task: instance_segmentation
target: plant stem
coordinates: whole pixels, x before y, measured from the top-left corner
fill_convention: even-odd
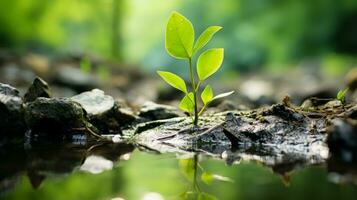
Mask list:
[[[201,109],[198,114],[198,116],[202,116],[201,115],[206,107],[208,105],[204,105]]]
[[[194,97],[194,118],[193,123],[196,127],[198,123],[198,114],[197,97],[196,85],[195,80],[194,73],[192,65],[192,61],[190,57],[188,60],[189,60],[190,74],[191,78],[192,90]]]

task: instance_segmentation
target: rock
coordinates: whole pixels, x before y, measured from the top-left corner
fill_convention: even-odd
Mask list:
[[[340,162],[349,163],[357,163],[357,121],[350,119],[336,119],[332,121],[332,126],[328,130],[329,135],[328,136],[327,141],[330,151],[331,156],[333,156],[335,160],[339,160]]]
[[[98,83],[95,77],[89,74],[82,71],[78,68],[73,67],[69,66],[58,66],[57,77],[56,75],[55,83],[56,83],[60,85],[68,87],[78,92],[82,92],[93,89],[97,87],[98,87]]]
[[[1,124],[0,122],[0,127],[1,137],[5,134],[11,136],[23,134],[25,132],[26,128],[23,118],[23,115],[22,100],[17,89],[14,88],[9,85],[0,83],[0,118]]]
[[[311,128],[312,120],[293,109],[277,103],[269,108],[264,108],[242,112],[234,111],[225,112],[207,116],[201,116],[197,127],[192,126],[192,120],[188,117],[180,117],[168,119],[146,122],[138,124],[131,130],[125,130],[125,135],[133,135],[132,140],[153,151],[164,152],[205,152],[210,155],[220,156],[226,152],[230,152],[230,156],[234,157],[231,163],[243,159],[256,160],[267,165],[277,165],[289,161],[299,163],[323,163],[328,157],[328,150],[325,140],[327,136],[323,131],[326,125],[326,118],[314,119],[314,126],[317,130],[312,133]]]
[[[31,102],[35,100],[39,97],[44,97],[49,98],[52,96],[51,93],[50,89],[48,85],[45,81],[38,77],[36,77],[33,82],[24,96],[24,102]]]
[[[81,105],[67,98],[49,98],[39,97],[34,101],[26,104],[25,108],[25,121],[29,128],[37,130],[50,130],[50,131],[69,130],[75,128],[82,128],[87,126],[86,114]]]
[[[71,99],[81,105],[87,113],[91,123],[95,126],[100,130],[102,134],[114,133],[118,133],[118,132],[122,126],[126,125],[131,122],[136,118],[132,111],[122,103],[114,100],[110,95],[105,95],[103,91],[98,89],[93,89],[93,90],[86,92],[80,94],[72,97]]]
[[[74,101],[79,103],[86,111],[89,116],[93,116],[100,115],[106,112],[107,112],[114,107],[114,101],[113,97],[106,95],[105,95],[103,91],[98,89],[93,89],[93,90],[86,92],[84,92],[71,98]]]
[[[139,113],[139,117],[145,118],[147,121],[154,120],[167,119],[182,116],[184,116],[183,112],[182,112],[175,107],[166,105],[157,104],[153,102],[149,101],[145,103],[144,104],[140,109]]]

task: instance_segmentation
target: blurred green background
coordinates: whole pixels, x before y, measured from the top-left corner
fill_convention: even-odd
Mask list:
[[[225,48],[226,55],[224,66],[225,71],[235,71],[244,72],[265,69],[278,71],[305,61],[316,63],[331,72],[343,74],[356,63],[357,45],[357,0],[219,0],[166,0],[36,0],[6,0],[0,2],[0,47],[19,52],[35,51],[54,55],[82,53],[87,54],[93,54],[131,64],[135,64],[149,71],[171,65],[176,61],[168,56],[164,48],[164,32],[168,16],[174,10],[181,12],[192,21],[196,29],[196,38],[208,25],[220,25],[225,27],[209,45]]]

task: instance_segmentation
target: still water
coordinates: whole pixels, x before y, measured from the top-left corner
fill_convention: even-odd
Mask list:
[[[211,199],[232,200],[245,199],[249,200],[262,199],[266,200],[289,199],[357,199],[357,186],[352,175],[342,177],[336,173],[332,173],[328,163],[317,163],[306,166],[293,163],[289,163],[273,166],[267,166],[257,161],[241,161],[229,165],[219,158],[200,154],[160,154],[153,152],[144,151],[128,144],[104,144],[88,146],[79,144],[66,144],[56,145],[50,144],[33,146],[24,144],[26,146],[2,145],[0,152],[1,159],[0,168],[0,199],[13,200],[17,199],[66,200],[105,200],[109,199],[122,200],[140,200]]]

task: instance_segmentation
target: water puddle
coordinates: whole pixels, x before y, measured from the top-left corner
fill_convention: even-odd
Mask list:
[[[355,199],[357,191],[355,171],[330,159],[325,162],[300,163],[295,160],[290,162],[287,158],[282,162],[265,162],[264,156],[257,154],[257,150],[252,153],[239,154],[242,158],[229,162],[223,153],[219,155],[204,153],[169,153],[161,154],[144,151],[142,147],[136,147],[130,144],[98,144],[94,145],[67,143],[56,144],[50,143],[40,143],[28,145],[2,145],[0,152],[1,159],[0,168],[0,199],[49,199],[53,200],[60,199],[72,200],[81,199],[150,200],[201,199],[220,199],[224,200],[235,199],[275,199]]]

